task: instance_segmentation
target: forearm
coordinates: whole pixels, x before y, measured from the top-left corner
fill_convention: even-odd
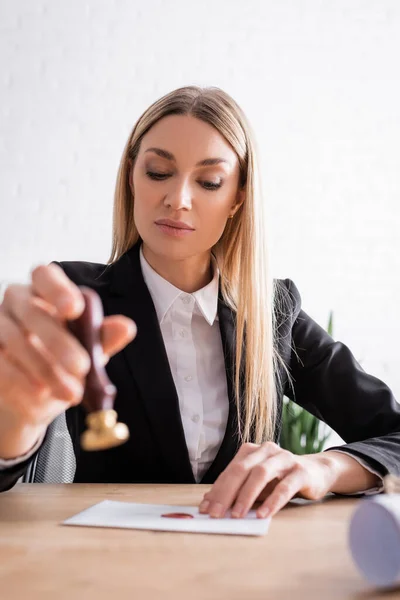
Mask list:
[[[333,451],[326,451],[321,454],[322,459],[326,461],[332,475],[332,480],[330,492],[341,494],[348,494],[362,492],[371,488],[378,486],[380,482],[380,478],[366,469],[357,461],[349,455]]]

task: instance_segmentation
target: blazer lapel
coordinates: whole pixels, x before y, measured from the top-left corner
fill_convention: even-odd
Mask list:
[[[137,337],[121,351],[121,359],[125,359],[129,370],[137,385],[156,439],[159,444],[172,481],[179,483],[195,483],[185,438],[179,407],[179,402],[155,309],[151,296],[142,276],[139,254],[140,243],[137,243],[113,265],[114,272],[109,295],[104,301],[108,314],[123,314],[133,319],[137,326]]]

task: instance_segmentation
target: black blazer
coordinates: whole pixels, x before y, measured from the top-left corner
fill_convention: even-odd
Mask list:
[[[107,267],[103,264],[84,262],[64,262],[58,263],[73,282],[93,288],[101,297],[105,314],[125,314],[137,323],[137,336],[127,347],[109,360],[106,370],[118,390],[115,405],[120,420],[128,425],[131,435],[128,442],[116,448],[95,452],[85,452],[80,448],[79,437],[84,428],[84,412],[80,406],[67,409],[66,418],[76,457],[75,482],[116,483],[195,483],[190,462],[180,415],[178,399],[153,302],[142,275],[139,258],[140,244],[136,244],[115,263]],[[335,341],[301,309],[301,298],[295,285],[290,279],[276,280],[286,293],[286,308],[279,322],[279,349],[294,379],[294,393],[282,368],[281,375],[283,384],[278,397],[278,420],[274,440],[279,441],[282,401],[285,394],[331,426],[347,443],[340,447],[353,455],[362,458],[383,476],[388,473],[400,475],[400,407],[389,388],[380,380],[364,371],[344,344]],[[225,357],[230,409],[225,436],[214,461],[200,483],[212,483],[233,458],[240,446],[236,434],[236,410],[233,398],[233,373],[230,366],[235,350],[235,315],[224,302],[220,293],[218,305],[219,322]],[[9,489],[26,470],[33,457],[0,473],[0,492]]]

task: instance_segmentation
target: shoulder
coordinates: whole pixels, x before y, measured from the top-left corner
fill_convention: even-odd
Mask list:
[[[282,317],[291,318],[292,322],[296,319],[300,312],[302,303],[300,293],[293,280],[287,278],[285,279],[274,279],[274,308],[276,316],[282,318]]]
[[[290,364],[290,360],[294,339],[295,325],[299,320],[299,314],[301,321],[303,313],[301,297],[298,289],[293,280],[288,278],[284,279],[274,279],[274,299],[273,303],[274,311],[274,326],[275,343],[279,355],[287,365]]]

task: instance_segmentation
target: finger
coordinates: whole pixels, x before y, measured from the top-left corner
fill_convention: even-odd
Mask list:
[[[273,452],[279,450],[278,446],[272,442],[268,442],[262,445],[250,443],[243,444],[234,458],[228,466],[220,475],[214,483],[212,488],[205,496],[199,507],[199,512],[209,514],[216,517],[225,515],[227,509],[231,506],[235,499],[240,488],[246,479],[252,467],[262,458]]]
[[[63,398],[67,401],[73,400],[80,390],[82,386],[80,382],[46,358],[44,352],[38,348],[39,340],[34,340],[33,336],[24,334],[18,327],[4,312],[0,310],[0,347],[3,351],[3,355],[13,362],[24,374],[30,380],[35,384],[49,388],[56,397]]]
[[[104,318],[103,324],[101,330],[101,339],[103,351],[106,355],[111,356],[115,354],[125,347],[127,344],[135,338],[137,330],[136,325],[134,321],[122,315],[113,315]]]
[[[261,446],[260,444],[248,443],[244,443],[239,449],[234,459],[232,460],[237,460],[241,457],[247,456],[249,454],[253,452]],[[209,492],[205,493],[202,501],[199,508],[200,512],[207,512],[207,505],[211,504],[211,501],[215,493],[215,485],[219,478],[218,478],[209,491]],[[204,505],[204,509],[202,508]]]
[[[6,357],[2,348],[0,348],[0,401],[4,402],[5,398],[17,396],[19,390],[26,394],[30,394],[33,396],[44,396],[48,391],[48,387],[38,382],[32,380],[11,361]]]
[[[31,295],[27,286],[21,285],[11,285],[6,289],[7,299],[7,304],[1,307],[17,324],[21,328],[26,332],[38,337],[45,347],[54,363],[58,362],[67,372],[78,377],[86,375],[90,367],[90,358],[88,353],[73,335],[65,329],[62,323],[49,313],[49,305],[39,297]]]
[[[225,470],[223,471],[214,484],[212,489],[207,495],[207,499],[210,503],[204,512],[208,512],[210,516],[218,518],[224,516],[227,510],[235,500],[241,488],[255,465],[280,450],[279,446],[269,441],[268,443],[258,446],[239,452]],[[200,505],[200,513],[204,510]]]
[[[255,465],[245,483],[238,494],[236,501],[232,509],[232,517],[240,518],[244,518],[258,497],[267,485],[276,478],[281,478],[289,471],[293,469],[295,462],[295,458],[293,454],[285,450],[281,450],[270,458],[264,459],[256,465]]]
[[[40,265],[33,269],[31,273],[32,283],[32,292],[50,304],[56,307],[61,318],[70,320],[78,318],[83,312],[85,305],[84,297],[76,284],[70,280],[61,267],[54,263],[47,265]]]
[[[305,475],[303,470],[297,464],[280,482],[275,488],[272,493],[257,510],[257,517],[262,518],[271,517],[274,515],[294,497],[304,485]]]
[[[51,407],[48,407],[49,388],[31,381],[20,368],[7,358],[0,349],[0,406],[4,406],[12,398],[12,406],[9,405],[5,406],[6,411],[12,413],[15,418],[19,419],[26,424],[38,425],[43,423],[44,412],[47,412],[47,424],[55,416],[68,408],[69,403],[59,399],[54,399]],[[51,408],[51,414],[49,408]]]
[[[242,484],[247,475],[245,468],[241,461],[261,447],[258,445],[250,443],[245,443],[240,448],[236,455],[226,469],[222,472],[214,483],[210,491],[205,494],[199,508],[199,512],[204,514],[208,512],[212,517],[224,516],[227,509],[227,503],[231,498],[231,504],[236,496],[235,485],[236,489]]]

